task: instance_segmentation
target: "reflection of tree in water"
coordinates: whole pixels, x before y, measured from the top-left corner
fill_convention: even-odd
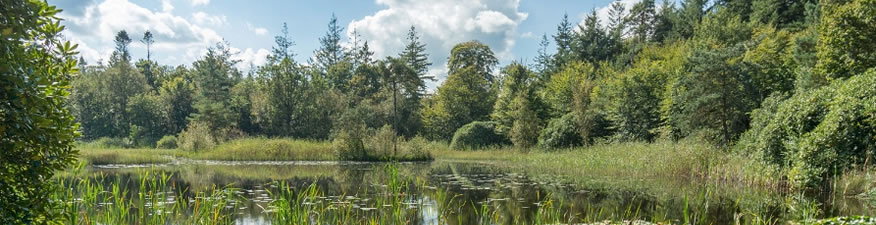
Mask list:
[[[286,183],[297,193],[315,184],[327,201],[348,201],[356,205],[352,213],[363,221],[369,218],[404,215],[411,225],[436,222],[434,216],[421,209],[403,205],[397,213],[386,210],[363,210],[359,208],[382,208],[373,199],[398,197],[402,199],[397,204],[425,201],[433,205],[424,207],[446,213],[440,222],[448,224],[470,224],[482,222],[485,216],[481,214],[482,207],[487,206],[489,215],[497,218],[496,224],[531,224],[538,212],[538,203],[550,199],[561,215],[575,217],[572,223],[611,220],[639,219],[684,222],[684,206],[688,203],[689,215],[699,223],[724,224],[734,221],[737,214],[757,214],[764,218],[795,219],[789,212],[789,204],[799,208],[812,201],[788,202],[786,198],[760,195],[742,195],[716,192],[714,187],[695,187],[675,193],[663,193],[615,185],[599,185],[575,186],[564,183],[567,179],[531,177],[527,174],[484,164],[435,162],[397,165],[398,173],[387,173],[385,164],[351,163],[303,165],[189,165],[132,169],[90,169],[83,174],[108,188],[117,183],[126,191],[126,196],[134,200],[139,193],[161,192],[185,199],[192,199],[198,191],[210,191],[214,188],[233,187],[242,198],[235,202],[236,213],[243,213],[239,218],[267,218],[264,210],[275,197],[267,192],[275,193],[277,181]],[[863,202],[846,200],[819,206],[826,216],[865,211],[870,208]],[[154,175],[166,172],[168,190],[149,190],[149,186],[140,183],[145,170]],[[399,194],[387,191],[387,179],[397,176],[408,183]],[[447,200],[435,202],[438,191],[446,191]],[[356,196],[351,199],[340,199],[336,196]]]

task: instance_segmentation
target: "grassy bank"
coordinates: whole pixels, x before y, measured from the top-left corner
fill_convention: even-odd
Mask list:
[[[172,161],[174,157],[178,156],[181,153],[175,150],[157,149],[135,149],[113,148],[92,148],[76,147],[79,151],[79,159],[86,164],[91,165],[122,164],[153,164],[168,163]]]
[[[758,186],[763,188],[778,189],[784,187],[783,182],[779,180],[774,172],[752,159],[726,152],[706,144],[690,142],[671,142],[643,143],[634,142],[630,143],[616,143],[558,150],[531,149],[524,151],[513,149],[491,149],[479,151],[461,151],[441,149],[432,152],[438,160],[471,161],[482,161],[522,168],[536,174],[549,174],[562,175],[581,180],[610,180],[621,183],[633,180],[669,178],[668,177],[705,180],[711,183],[726,185]]]
[[[754,160],[727,152],[699,142],[615,143],[567,149],[552,150],[538,149],[521,150],[512,148],[496,148],[474,151],[451,150],[446,143],[428,142],[420,145],[439,161],[479,161],[523,168],[534,173],[564,175],[585,179],[596,178],[611,178],[620,182],[629,179],[633,180],[655,178],[678,177],[694,179],[705,179],[714,183],[781,188],[783,183],[776,179],[777,175]],[[175,157],[202,160],[247,161],[327,161],[338,160],[338,155],[333,149],[330,142],[284,139],[248,138],[223,143],[214,148],[193,152],[177,150],[143,149],[129,149],[98,147],[92,144],[83,144],[78,147],[81,153],[81,158],[92,164],[118,164],[165,163],[170,161]],[[401,161],[407,158],[398,157]]]
[[[303,140],[281,139],[255,138],[249,138],[236,140],[221,144],[213,149],[203,150],[188,154],[188,158],[203,160],[249,161],[293,161],[297,160],[316,161],[325,161],[336,160],[337,156],[332,149],[330,142],[324,142]]]

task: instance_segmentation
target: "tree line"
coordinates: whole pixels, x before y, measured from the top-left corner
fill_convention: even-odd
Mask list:
[[[80,65],[82,74],[73,81],[71,108],[81,126],[84,140],[108,137],[126,138],[131,145],[150,146],[164,136],[177,136],[184,148],[198,149],[243,136],[263,136],[323,140],[362,140],[363,136],[385,127],[403,139],[418,137],[449,142],[453,148],[468,149],[507,144],[520,148],[558,149],[611,141],[648,141],[698,138],[760,159],[786,172],[797,183],[816,186],[834,171],[865,161],[874,149],[876,122],[874,118],[873,70],[876,60],[874,36],[876,3],[872,0],[777,0],[707,1],[703,0],[665,1],[659,6],[652,0],[642,0],[628,9],[618,2],[611,4],[608,21],[601,21],[594,10],[579,25],[563,16],[554,34],[542,36],[538,53],[531,63],[518,61],[501,66],[489,46],[475,40],[456,44],[448,54],[446,79],[433,94],[425,90],[431,64],[426,49],[414,27],[409,30],[403,52],[377,59],[366,41],[355,33],[346,41],[335,17],[307,63],[294,61],[293,42],[285,23],[265,64],[247,72],[238,70],[228,43],[219,43],[191,65],[165,66],[153,61],[148,50],[146,58],[133,62],[127,48],[133,39],[123,30],[116,37],[116,50],[106,64]],[[148,31],[141,40],[148,48],[154,42]]]

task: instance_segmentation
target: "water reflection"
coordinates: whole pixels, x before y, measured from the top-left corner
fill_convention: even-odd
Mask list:
[[[704,184],[672,185],[677,182],[640,182],[646,185],[597,185],[574,183],[563,177],[537,176],[513,168],[475,163],[434,162],[430,163],[404,163],[397,166],[399,176],[409,182],[395,194],[401,199],[402,208],[397,213],[403,213],[411,224],[524,224],[539,223],[545,212],[569,222],[586,222],[612,220],[670,221],[674,223],[719,224],[751,223],[757,219],[779,221],[799,219],[797,206],[812,206],[823,212],[823,216],[846,215],[869,215],[873,212],[871,203],[854,199],[833,199],[829,202],[813,203],[801,198],[799,205],[789,200],[794,198],[778,193],[717,187]],[[380,209],[388,206],[377,200],[385,197],[388,175],[383,164],[365,163],[281,162],[237,162],[192,161],[149,168],[120,166],[87,168],[80,176],[88,177],[107,186],[117,183],[128,191],[126,197],[133,199],[144,193],[149,193],[147,207],[204,198],[193,193],[212,190],[218,187],[232,187],[234,198],[229,201],[223,213],[233,214],[235,224],[270,224],[271,215],[277,211],[271,203],[277,200],[278,184],[283,183],[295,190],[304,190],[313,185],[324,194],[315,199],[307,199],[299,204],[329,204],[339,208],[350,208],[355,215],[368,218],[386,216]],[[153,193],[141,179],[145,172],[167,174],[167,190],[162,194]],[[544,211],[545,204],[557,210]]]

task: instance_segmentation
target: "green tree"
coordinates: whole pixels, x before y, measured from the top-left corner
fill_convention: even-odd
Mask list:
[[[54,209],[64,203],[52,202],[50,196],[56,190],[52,182],[55,171],[61,170],[75,162],[77,153],[73,148],[74,139],[78,136],[78,126],[67,107],[71,79],[78,71],[76,46],[64,41],[61,33],[64,29],[57,14],[62,10],[41,1],[0,1],[0,47],[0,91],[0,160],[0,194],[0,224],[44,224],[60,217]]]
[[[235,114],[231,109],[231,89],[235,84],[236,78],[240,77],[240,73],[234,66],[238,61],[231,59],[232,54],[226,43],[219,43],[214,47],[208,48],[206,55],[193,63],[192,77],[196,88],[196,94],[194,106],[196,113],[192,114],[192,120],[204,123],[213,133],[213,137],[220,138],[224,137],[223,132],[227,132],[229,128],[236,126],[235,121],[236,121]]]
[[[572,24],[568,18],[568,14],[564,14],[564,16],[561,22],[557,27],[557,33],[552,37],[557,45],[556,48],[556,52],[553,56],[553,68],[560,68],[564,67],[566,63],[573,61],[575,56],[572,51],[572,47],[575,33],[573,29]]]
[[[580,32],[575,33],[573,43],[571,47],[576,55],[575,59],[578,60],[588,62],[592,64],[614,58],[614,51],[609,34],[601,27],[600,22],[595,11],[593,11],[585,18],[583,26],[579,26]]]
[[[112,66],[118,63],[125,63],[127,64],[131,62],[131,58],[130,53],[128,49],[128,45],[133,41],[125,30],[120,30],[116,35],[114,39],[115,46],[115,50],[111,55],[109,64]]]
[[[418,35],[414,26],[411,27],[408,33],[407,40],[408,42],[403,51],[399,55],[407,64],[411,68],[421,77],[424,79],[434,80],[434,77],[430,76],[427,76],[428,71],[428,67],[433,64],[428,60],[428,55],[426,52],[426,45],[419,40],[420,38]]]
[[[435,97],[433,104],[424,114],[425,125],[430,138],[448,140],[458,128],[473,121],[484,121],[488,119],[494,105],[495,95],[491,86],[494,79],[491,72],[497,61],[489,47],[477,41],[471,41],[458,44],[452,49],[450,59],[448,63],[449,76],[442,86],[438,88],[438,93]]]
[[[689,134],[696,131],[703,131],[715,142],[724,145],[731,145],[740,134],[748,128],[749,118],[747,114],[757,106],[759,101],[754,86],[750,83],[751,79],[740,60],[742,53],[739,46],[711,51],[696,51],[689,60],[689,73],[682,77],[674,89],[681,90],[673,98],[678,108],[675,115],[682,118],[673,120],[679,122],[675,125],[685,133]]]
[[[653,0],[643,0],[633,5],[627,18],[630,28],[630,32],[633,40],[641,43],[650,41],[654,33],[654,21],[656,16],[655,1]]]
[[[516,110],[525,110],[518,108],[524,107],[538,118],[547,118],[547,113],[546,106],[542,102],[537,93],[537,78],[535,74],[523,65],[517,62],[512,62],[512,64],[505,66],[502,70],[502,82],[491,117],[493,121],[499,122],[500,129],[506,130],[511,128],[518,117]],[[525,98],[521,100],[514,100],[518,98]]]
[[[699,25],[702,19],[705,14],[704,9],[707,0],[684,0],[681,4],[681,8],[679,11],[679,16],[678,21],[673,28],[680,38],[687,39],[693,36],[695,30]]]
[[[193,105],[195,94],[195,90],[193,84],[187,82],[181,77],[177,77],[164,82],[158,90],[158,94],[162,105],[161,107],[165,112],[167,119],[167,123],[165,129],[168,134],[176,134],[185,129],[188,125],[188,119],[191,114],[195,112]],[[184,68],[179,69],[184,70]]]
[[[752,0],[752,6],[751,21],[766,24],[772,24],[779,27],[783,27],[804,22],[806,18],[805,9],[807,4],[815,4],[819,1],[813,0]]]
[[[824,80],[829,81],[837,79],[847,78],[853,75],[859,74],[876,65],[876,43],[872,40],[876,39],[876,23],[872,22],[876,19],[876,0],[854,0],[852,1],[826,1],[822,4],[821,19],[818,32],[819,36],[817,48],[817,64],[814,71]]]
[[[155,41],[154,40],[153,33],[152,35],[151,31],[148,30],[144,32],[144,36],[143,37],[140,41],[146,46],[147,53],[147,57],[146,59],[147,61],[151,61],[151,49],[152,43],[153,45]]]
[[[130,98],[125,112],[129,115],[129,122],[132,126],[129,130],[128,134],[131,139],[130,141],[133,146],[147,146],[152,147],[158,139],[167,134],[165,130],[167,126],[166,116],[159,97],[150,93],[141,93]]]
[[[341,44],[341,36],[344,30],[337,23],[337,18],[333,13],[328,25],[328,30],[326,34],[319,39],[320,47],[314,51],[311,64],[324,76],[330,87],[345,90],[346,85],[351,77],[352,64],[347,61],[347,56]]]

